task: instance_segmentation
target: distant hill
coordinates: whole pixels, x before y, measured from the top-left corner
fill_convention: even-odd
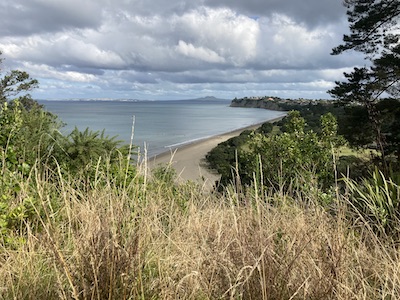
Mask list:
[[[321,99],[317,100],[313,99],[284,99],[277,97],[271,97],[266,96],[262,97],[251,97],[237,98],[233,99],[230,106],[233,107],[241,107],[260,108],[281,111],[294,110],[292,109],[299,110],[303,107],[318,105],[329,105],[334,102],[331,100],[325,100]]]
[[[224,100],[231,101],[228,99],[217,98],[213,96],[205,96],[207,97],[203,97],[192,99],[195,100],[207,100],[211,101],[216,100]]]
[[[283,109],[280,104],[282,104],[282,101],[288,101],[275,97],[276,98],[268,97],[245,97],[239,99],[235,98],[231,103],[232,108],[233,107],[241,107],[260,108],[272,110],[283,110]]]

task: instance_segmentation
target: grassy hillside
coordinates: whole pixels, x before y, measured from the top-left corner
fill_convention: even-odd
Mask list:
[[[19,189],[10,201],[16,206],[22,202],[30,204],[20,217],[14,217],[13,230],[3,230],[0,251],[0,299],[378,299],[400,299],[400,269],[398,245],[396,237],[375,229],[371,220],[353,206],[350,191],[326,195],[316,190],[307,194],[297,194],[295,190],[283,191],[267,191],[258,188],[242,193],[235,192],[237,188],[229,187],[224,194],[209,194],[193,183],[174,184],[173,172],[167,169],[157,171],[155,176],[149,175],[145,166],[140,165],[136,176],[122,183],[105,172],[98,172],[87,188],[83,187],[79,178],[63,175],[55,170],[44,173],[33,167],[27,178],[19,182]],[[328,207],[321,206],[321,197],[331,197],[334,203]]]
[[[398,248],[400,237],[400,180],[376,171],[356,182],[349,179],[341,179],[334,148],[336,137],[336,120],[328,115],[322,119],[320,132],[307,131],[303,118],[293,112],[285,132],[281,136],[271,124],[265,125],[246,150],[258,150],[247,156],[244,164],[229,164],[228,184],[219,192],[209,192],[192,182],[179,183],[173,170],[166,165],[150,172],[145,163],[133,163],[137,156],[131,146],[120,146],[118,141],[99,132],[74,130],[67,136],[59,135],[57,119],[37,106],[29,107],[18,101],[2,104],[0,123],[0,299],[377,299],[400,299],[400,269]],[[230,148],[237,147],[248,138],[242,134]],[[260,134],[272,131],[277,133],[272,138]],[[327,184],[321,184],[321,179],[326,179]]]

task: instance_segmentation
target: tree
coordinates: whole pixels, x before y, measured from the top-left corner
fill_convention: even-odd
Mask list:
[[[37,87],[39,82],[35,79],[32,79],[27,72],[16,70],[12,70],[4,75],[0,73],[0,151],[2,158],[1,162],[3,173],[6,166],[12,169],[21,169],[21,165],[27,169],[37,162],[41,163],[48,159],[59,128],[63,125],[58,120],[56,116],[44,110],[42,105],[33,100],[28,92]],[[3,59],[0,58],[0,71]]]
[[[31,97],[28,92],[33,89],[38,87],[38,82],[36,79],[32,79],[27,72],[18,70],[12,70],[2,77],[0,77],[0,104],[5,102],[9,100],[18,98],[23,105],[33,105]],[[0,58],[0,72],[1,70],[1,65],[4,59]],[[0,50],[0,56],[3,54]]]
[[[386,146],[386,140],[384,135],[381,130],[381,120],[376,105],[383,96],[387,94],[395,97],[400,94],[400,46],[399,42],[400,38],[399,30],[400,10],[400,2],[392,0],[346,0],[347,14],[351,34],[343,37],[344,44],[334,48],[332,54],[337,55],[349,50],[354,50],[363,53],[370,64],[361,68],[354,68],[353,72],[344,74],[347,81],[342,82],[336,81],[336,87],[328,92],[340,101],[343,105],[360,104],[364,106],[367,110],[370,120],[375,132],[375,139],[378,149],[381,153],[382,160],[385,167],[386,163],[385,154]]]
[[[33,190],[37,188],[36,181],[27,180],[34,172],[36,176],[45,175],[49,180],[58,179],[58,167],[61,166],[61,171],[77,176],[77,183],[89,188],[89,179],[95,178],[90,176],[97,171],[102,172],[105,178],[111,178],[116,185],[125,185],[136,175],[134,167],[130,163],[130,150],[125,146],[117,148],[119,142],[104,135],[104,133],[93,132],[88,129],[82,132],[76,129],[67,137],[63,136],[58,130],[62,125],[56,116],[44,110],[44,108],[31,98],[28,92],[37,86],[37,81],[31,78],[26,72],[14,70],[4,75],[0,73],[0,244],[13,245],[13,240],[7,232],[18,231],[25,227],[20,225],[32,221],[37,215],[37,206],[35,197],[26,197],[25,191],[20,195],[22,183],[30,183]],[[100,182],[96,176],[95,184]],[[53,181],[57,184],[58,180]]]
[[[398,34],[396,30],[399,26],[398,22],[400,14],[400,2],[391,0],[345,0],[344,4],[347,8],[347,13],[351,34],[343,37],[344,44],[340,45],[333,49],[333,54],[335,55],[351,49],[364,53],[371,56],[382,56],[379,54],[388,51],[388,53],[398,50]]]
[[[386,153],[393,154],[397,158],[397,162],[400,163],[400,99],[387,98],[389,99],[384,99],[377,103],[377,109],[381,115],[382,131],[385,135],[386,143],[386,147],[385,149]]]
[[[248,145],[239,150],[239,156],[238,160],[239,168],[239,176],[242,184],[248,185],[261,178],[263,179],[262,185],[277,188],[287,187],[291,186],[303,190],[311,187],[313,182],[318,184],[319,186],[328,187],[332,184],[334,177],[334,166],[332,157],[334,150],[344,142],[337,134],[337,122],[335,117],[329,113],[320,117],[320,133],[318,134],[312,130],[305,130],[307,124],[298,111],[293,111],[288,114],[285,126],[286,132],[272,135],[254,134]]]

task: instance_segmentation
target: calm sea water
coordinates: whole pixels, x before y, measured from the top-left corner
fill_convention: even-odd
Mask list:
[[[230,100],[207,100],[151,101],[38,101],[49,111],[59,116],[61,120],[67,124],[61,131],[68,134],[76,125],[81,131],[88,127],[92,130],[96,131],[105,129],[106,135],[115,136],[128,144],[131,138],[132,126],[134,119],[134,133],[133,144],[140,147],[141,151],[146,148],[148,157],[164,152],[174,147],[245,127],[282,116],[283,112],[249,108],[237,108],[229,107]]]

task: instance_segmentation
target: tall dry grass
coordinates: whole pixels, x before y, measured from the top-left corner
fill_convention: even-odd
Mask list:
[[[123,185],[116,185],[113,179],[105,174],[99,174],[102,184],[94,184],[92,189],[80,190],[76,180],[58,174],[58,180],[50,180],[33,172],[30,178],[21,183],[21,190],[16,197],[35,199],[36,218],[21,225],[24,230],[17,231],[13,238],[25,240],[19,247],[0,246],[0,299],[400,299],[400,262],[397,244],[378,237],[366,225],[363,230],[346,220],[346,197],[336,196],[334,207],[329,210],[319,205],[315,195],[307,195],[307,201],[297,196],[282,193],[258,194],[254,192],[238,195],[232,189],[221,195],[209,193],[193,183],[174,185],[161,179],[139,176]]]

